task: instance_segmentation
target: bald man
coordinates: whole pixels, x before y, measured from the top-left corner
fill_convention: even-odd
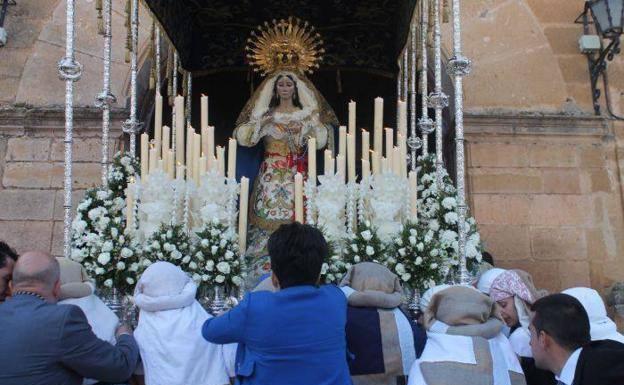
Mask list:
[[[0,306],[0,380],[1,385],[80,385],[85,377],[105,382],[122,382],[127,380],[136,368],[138,357],[138,348],[128,329],[121,327],[117,332],[117,342],[115,346],[101,340],[93,333],[83,312],[75,305],[56,305],[60,294],[60,270],[58,261],[48,254],[37,252],[27,252],[20,257],[15,265],[11,287],[13,296]]]

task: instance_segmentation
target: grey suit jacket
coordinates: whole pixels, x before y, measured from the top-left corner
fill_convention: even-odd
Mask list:
[[[82,310],[78,306],[50,304],[32,295],[16,295],[0,305],[0,385],[80,385],[84,377],[106,382],[122,382],[128,379],[136,368],[138,357],[138,348],[133,336],[122,335],[114,346],[97,338],[92,331]]]

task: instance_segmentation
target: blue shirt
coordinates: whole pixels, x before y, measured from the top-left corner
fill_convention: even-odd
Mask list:
[[[219,344],[240,343],[236,371],[240,385],[350,385],[351,381],[347,362],[346,335],[347,299],[336,286],[326,285],[321,287],[309,286],[297,286],[284,289],[274,293],[268,292],[255,292],[247,294],[238,306],[221,316],[207,320],[202,329],[202,336],[210,342]]]

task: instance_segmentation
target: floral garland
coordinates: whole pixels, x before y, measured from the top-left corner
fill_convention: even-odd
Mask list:
[[[70,258],[82,264],[90,275],[95,279],[97,285],[109,288],[114,287],[123,292],[129,292],[132,288],[137,279],[138,261],[133,240],[129,236],[124,234],[125,222],[125,201],[123,197],[128,178],[134,174],[135,167],[138,163],[136,159],[125,153],[117,153],[109,168],[108,173],[109,180],[108,185],[88,190],[78,206],[72,225],[71,254]]]
[[[418,166],[417,170],[420,183],[418,188],[420,193],[419,205],[422,209],[419,213],[419,226],[418,233],[423,235],[423,249],[420,253],[424,255],[438,254],[445,264],[451,279],[456,278],[459,273],[458,234],[458,222],[459,216],[457,200],[457,192],[446,170],[442,168],[443,185],[440,191],[436,183],[435,154],[418,157]],[[474,218],[467,216],[466,223],[469,228],[467,233],[466,246],[467,266],[469,271],[475,271],[481,261],[483,247]]]
[[[419,224],[408,222],[402,226],[400,234],[393,241],[394,257],[388,257],[386,260],[386,266],[398,275],[402,281],[408,284],[412,288],[418,289],[421,293],[441,282],[446,274],[444,261],[440,252],[441,246],[430,230],[422,228]]]
[[[193,273],[193,279],[202,283],[202,285],[213,286],[222,286],[231,288],[236,287],[243,287],[246,275],[239,253],[238,242],[238,237],[235,231],[230,229],[216,221],[214,221],[205,225],[200,231],[196,233],[197,240],[193,248],[192,254],[195,260],[199,262],[201,266],[197,271]]]

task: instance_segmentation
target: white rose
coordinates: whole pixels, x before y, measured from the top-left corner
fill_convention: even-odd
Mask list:
[[[98,266],[95,270],[95,274],[98,275],[102,275],[106,272],[105,271],[103,268],[99,267]]]
[[[160,249],[160,243],[156,241],[153,241],[151,245],[153,249],[158,250]]]
[[[183,256],[181,252],[177,250],[176,250],[171,253],[172,258],[176,260],[181,259]]]
[[[206,263],[206,270],[209,271],[213,271],[214,269],[214,261],[210,260],[209,259]]]
[[[229,263],[225,262],[219,262],[216,267],[218,271],[224,274],[229,274],[231,270],[230,265]]]
[[[188,256],[186,256],[182,259],[182,263],[187,264],[190,262],[191,258],[191,257],[187,255]]]
[[[109,263],[111,258],[109,253],[100,253],[97,259],[98,263],[102,264],[100,265],[105,265]]]
[[[119,261],[116,266],[117,270],[124,270],[126,266],[124,262],[123,261]]]
[[[422,264],[423,259],[421,257],[417,257],[415,261],[415,265],[417,266]]]
[[[218,246],[213,246],[212,245],[211,250],[212,255],[216,255],[218,251]]]
[[[225,277],[222,275],[217,275],[215,279],[215,282],[221,284],[219,283],[223,283],[225,281]]]
[[[144,259],[142,263],[144,267],[147,267],[151,265],[153,263],[148,259]]]
[[[139,267],[139,264],[135,262],[136,263],[132,263],[129,269],[129,271],[134,272],[138,271]]]
[[[173,237],[173,233],[172,230],[168,230],[166,233],[167,238],[170,239]]]
[[[406,249],[404,248],[400,248],[398,251],[399,255],[403,257],[405,257],[406,253]]]
[[[402,263],[399,263],[395,266],[395,270],[397,274],[401,275],[405,274],[405,268],[403,264]]]
[[[416,247],[418,251],[422,252],[424,249],[424,245],[421,241],[421,243],[418,243],[418,245]]]
[[[200,274],[194,273],[192,277],[192,280],[197,283],[201,281],[202,278]]]
[[[210,243],[209,242],[207,239],[202,239],[201,244],[202,247],[208,247]]]
[[[219,242],[219,247],[221,248],[225,248],[226,244],[227,246],[227,241],[225,239],[221,239],[220,244]]]
[[[202,281],[207,282],[210,277],[209,275],[205,274],[204,273],[201,277]]]
[[[352,251],[357,253],[358,252],[358,248],[356,244],[351,244],[351,247]]]
[[[359,263],[361,259],[360,258],[357,254],[353,259],[355,263]]]
[[[438,266],[438,264],[436,263],[432,263],[431,265],[430,263],[430,268],[432,269],[436,269]]]
[[[164,243],[163,248],[165,251],[169,251],[168,252],[173,250],[173,246],[169,243]]]
[[[133,251],[130,249],[126,247],[123,247],[121,251],[121,256],[124,258],[128,258],[132,256],[133,255]]]
[[[233,284],[239,287],[242,286],[243,282],[243,279],[239,276],[233,276],[231,280]]]
[[[194,270],[198,269],[197,268],[197,264],[194,262],[190,262],[189,265],[189,269]]]
[[[131,285],[133,285],[135,282],[133,278],[129,277],[127,277],[126,280],[127,283]]]
[[[369,241],[371,238],[372,240],[372,234],[370,230],[366,230],[360,233],[360,234],[364,240]]]
[[[108,252],[112,251],[113,247],[113,245],[111,241],[106,241],[102,246],[102,251],[104,252]]]
[[[414,236],[410,236],[409,239],[410,245],[414,246],[415,244],[416,246],[417,241],[415,237]]]
[[[113,286],[113,282],[112,279],[108,279],[104,281],[104,286],[105,286],[109,288],[110,288]]]
[[[366,249],[366,254],[369,256],[371,256],[375,254],[375,249],[371,246],[367,246]]]
[[[410,277],[411,279],[411,275],[410,273],[406,273],[401,275],[401,279],[405,282],[409,281]]]
[[[226,251],[225,255],[225,259],[228,259],[229,260],[233,258],[234,254],[232,251],[228,250],[229,251]]]
[[[403,240],[401,238],[397,238],[395,241],[396,245],[401,246],[403,246]]]
[[[410,235],[415,236],[417,235],[417,230],[413,228],[412,228],[409,230],[410,234]]]

